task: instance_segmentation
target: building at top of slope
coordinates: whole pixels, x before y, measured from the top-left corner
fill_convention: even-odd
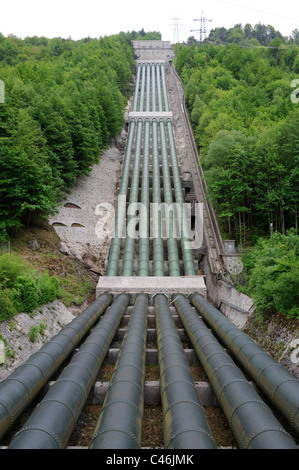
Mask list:
[[[174,53],[170,41],[148,40],[141,40],[139,41],[132,41],[136,56],[137,56],[137,63],[145,61],[158,62],[167,62],[171,61],[174,56]]]

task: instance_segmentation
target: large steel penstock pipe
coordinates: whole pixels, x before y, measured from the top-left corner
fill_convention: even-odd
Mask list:
[[[171,315],[167,299],[164,294],[157,294],[154,299],[157,331],[157,340],[160,371],[161,397],[164,419],[164,444],[166,449],[215,449],[217,448],[208,425],[204,410],[200,400],[186,356]]]
[[[98,422],[89,449],[138,449],[141,444],[141,437],[144,401],[145,360],[146,348],[148,294],[139,294],[136,298],[134,308],[119,354]]]
[[[219,403],[229,422],[230,426],[239,445],[243,449],[297,449],[295,442],[282,426],[271,411],[258,394],[252,385],[221,346],[183,295],[176,295],[174,299],[174,304],[201,363],[215,392]]]
[[[299,434],[299,381],[285,368],[276,361],[246,334],[236,326],[218,310],[199,294],[195,294],[191,296],[191,302],[219,337],[234,355],[236,359],[270,400],[273,404],[279,410],[289,423],[297,434]]]
[[[119,325],[129,303],[129,296],[121,293],[82,345],[71,361],[58,378],[22,428],[16,435],[7,449],[64,449],[66,446],[93,384],[95,380]]]
[[[0,439],[4,435],[23,411],[31,402],[46,384],[73,350],[79,342],[87,333],[91,327],[105,311],[113,300],[111,294],[103,294],[72,321],[38,351],[19,367],[6,379],[0,383]]]

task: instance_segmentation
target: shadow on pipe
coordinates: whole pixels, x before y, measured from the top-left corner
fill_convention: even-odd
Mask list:
[[[184,353],[183,347],[172,318],[167,299],[164,294],[157,294],[154,299],[156,319],[158,352],[160,369],[161,397],[164,419],[164,436],[165,448],[170,449],[216,449],[217,447],[210,431],[202,404],[199,397],[187,359]]]
[[[125,294],[120,294],[92,332],[59,377],[24,425],[11,442],[7,449],[65,449],[77,420],[99,371],[114,336],[129,303],[129,296]]]
[[[144,401],[145,361],[147,329],[147,318],[148,298],[148,294],[139,294],[136,298],[135,304],[113,373],[98,422],[89,449],[140,449]]]
[[[193,346],[213,388],[219,403],[229,422],[230,426],[239,445],[243,449],[297,449],[296,444],[280,424],[266,404],[262,400],[254,388],[248,381],[230,357],[223,349],[184,296],[177,295],[173,297],[174,304]]]
[[[232,353],[237,360],[266,396],[270,399],[272,403],[281,413],[292,427],[297,434],[299,434],[299,381],[285,368],[279,364],[247,335],[237,327],[203,297],[197,293],[190,297],[191,302]]]
[[[111,294],[103,294],[57,334],[37,352],[33,355],[0,384],[0,438],[2,438],[23,411],[27,407],[62,364],[80,341],[87,333],[91,327],[105,311],[113,300]]]

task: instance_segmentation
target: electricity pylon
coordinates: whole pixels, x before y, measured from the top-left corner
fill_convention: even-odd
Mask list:
[[[173,18],[170,20],[175,21],[175,23],[170,25],[175,27],[171,30],[174,31],[174,44],[178,43],[179,41],[179,26],[182,26],[182,24],[177,23],[182,20],[180,19],[182,18]]]
[[[202,17],[199,19],[194,19],[194,21],[200,21],[200,29],[198,30],[191,30],[191,32],[199,32],[200,34],[200,42],[202,42],[206,37],[206,31],[207,33],[206,27],[206,23],[207,21],[211,22],[213,20],[209,19],[207,19],[204,17],[204,13],[202,10]]]

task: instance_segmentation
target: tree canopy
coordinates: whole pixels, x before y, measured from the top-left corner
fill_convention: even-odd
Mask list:
[[[77,41],[58,38],[33,37],[22,40],[14,36],[3,37],[0,33],[0,78],[5,85],[5,102],[0,105],[0,236],[4,237],[13,230],[37,216],[43,215],[47,216],[54,210],[58,200],[64,192],[69,190],[79,177],[88,173],[94,163],[98,162],[102,152],[118,134],[122,127],[125,107],[131,92],[130,84],[135,67],[133,48],[131,44],[132,34],[120,34],[97,39],[87,38]]]
[[[275,30],[269,27],[266,31],[273,33],[268,47],[251,48],[227,41],[225,47],[207,43],[187,45],[176,45],[176,55],[175,66],[180,75],[185,88],[186,101],[205,176],[208,184],[209,195],[218,215],[224,234],[235,237],[241,245],[262,235],[269,235],[270,227],[284,234],[293,226],[298,232],[299,169],[299,104],[290,98],[293,91],[292,84],[298,74],[299,49],[296,44],[282,45],[281,38],[275,37]],[[242,28],[242,34],[252,35],[252,28]],[[275,41],[276,47],[270,47]]]

